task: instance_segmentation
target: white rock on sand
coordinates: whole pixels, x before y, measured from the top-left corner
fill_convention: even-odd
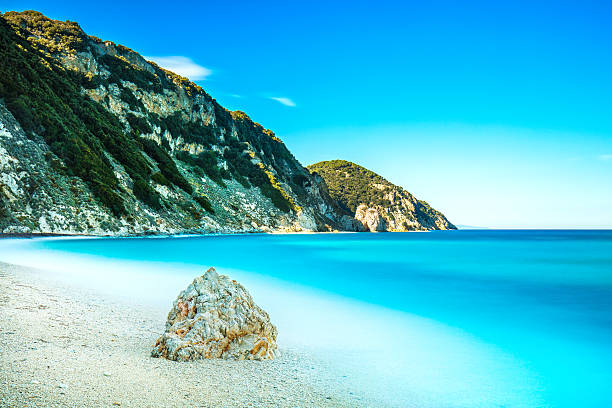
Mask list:
[[[269,314],[255,304],[249,292],[240,284],[224,275],[218,275],[214,268],[210,268],[205,274],[197,278],[184,290],[180,293],[168,315],[165,332],[156,342],[152,353],[152,357],[163,357],[171,360],[186,361],[208,358],[219,358],[239,360],[262,360],[274,358],[277,351],[276,339],[278,330],[270,321]]]

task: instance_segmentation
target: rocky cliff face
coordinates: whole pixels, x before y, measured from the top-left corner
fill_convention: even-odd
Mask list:
[[[0,20],[0,232],[112,234],[259,231],[279,230],[284,231],[355,229],[355,221],[329,195],[323,179],[313,175],[298,162],[275,134],[254,122],[243,112],[225,110],[199,86],[148,61],[130,49],[86,35],[76,23],[51,20],[36,12],[4,13]]]
[[[418,200],[411,194],[401,187],[394,185],[382,177],[375,173],[351,162],[340,160],[334,160],[317,163],[307,167],[313,172],[323,177],[328,185],[330,194],[346,212],[350,212],[361,225],[362,230],[375,232],[382,231],[416,231],[457,229],[454,225],[448,221],[444,215],[431,207],[424,201]]]

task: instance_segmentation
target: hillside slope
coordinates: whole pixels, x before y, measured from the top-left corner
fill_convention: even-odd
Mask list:
[[[418,200],[411,194],[401,187],[394,185],[379,175],[365,168],[354,163],[342,160],[322,161],[307,167],[309,170],[317,173],[323,177],[329,189],[330,195],[343,209],[351,214],[363,225],[364,229],[372,231],[400,231],[457,229],[454,225],[448,221],[444,215],[431,207],[424,201]]]
[[[3,13],[0,19],[0,232],[31,232],[111,234],[262,231],[355,230],[354,220],[329,196],[324,181],[304,168],[273,133],[254,122],[244,112],[228,112],[199,86],[150,62],[126,47],[86,35],[77,23],[51,20],[36,11]]]

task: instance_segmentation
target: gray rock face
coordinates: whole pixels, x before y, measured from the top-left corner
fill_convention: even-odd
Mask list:
[[[389,231],[413,231],[442,230],[455,229],[454,225],[450,223],[442,213],[433,209],[426,202],[418,200],[411,194],[402,188],[397,186],[390,185],[386,187],[384,198],[389,204],[383,205],[372,203],[363,203],[358,206],[355,213],[355,219],[363,225],[366,231],[374,232]]]
[[[36,138],[28,138],[20,126],[0,100],[0,233],[29,233],[33,232],[78,233],[88,232],[101,235],[111,228],[121,232],[124,228],[124,224],[112,216],[109,211],[98,205],[84,182],[78,178],[67,175],[61,161],[52,153],[44,142]]]
[[[162,357],[177,361],[187,361],[208,358],[263,360],[273,358],[278,354],[276,342],[277,329],[270,321],[269,315],[254,303],[248,291],[240,284],[224,275],[218,275],[214,268],[210,268],[205,274],[195,279],[185,290],[180,293],[168,315],[165,332],[155,343],[152,353],[152,357]]]
[[[381,232],[387,230],[385,221],[376,208],[368,208],[368,205],[362,204],[357,207],[355,215],[355,219],[361,223],[364,227],[366,231],[375,232]]]

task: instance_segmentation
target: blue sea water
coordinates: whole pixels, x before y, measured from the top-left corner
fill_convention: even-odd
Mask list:
[[[27,265],[71,269],[94,286],[114,281],[111,290],[137,291],[134,276],[146,280],[165,308],[201,269],[211,266],[242,281],[279,326],[280,345],[309,346],[319,350],[331,350],[332,362],[356,388],[375,396],[381,405],[449,407],[612,407],[612,231],[528,231],[467,230],[424,233],[239,235],[170,238],[64,239],[5,240],[0,243],[0,260]]]

